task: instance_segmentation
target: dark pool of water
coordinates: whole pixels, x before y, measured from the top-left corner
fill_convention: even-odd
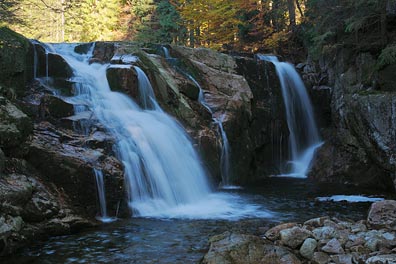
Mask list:
[[[238,190],[230,190],[226,192],[237,193],[249,202],[257,204],[271,212],[271,216],[267,218],[253,218],[234,221],[224,220],[193,220],[138,218],[123,220],[104,225],[99,228],[74,235],[55,237],[43,242],[39,242],[31,247],[26,248],[14,255],[0,260],[9,263],[197,263],[207,251],[209,237],[230,230],[246,233],[261,235],[263,231],[279,222],[292,221],[304,221],[314,217],[326,215],[343,219],[351,219],[356,220],[365,219],[370,203],[320,203],[315,201],[315,197],[336,194],[357,194],[353,189],[328,186],[318,186],[306,180],[280,179],[271,179],[259,186]]]

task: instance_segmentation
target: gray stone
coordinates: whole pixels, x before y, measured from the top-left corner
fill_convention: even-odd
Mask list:
[[[315,239],[311,238],[307,238],[303,243],[299,251],[302,256],[307,259],[312,259],[313,255],[318,243],[317,242]]]
[[[396,229],[396,201],[394,200],[386,200],[374,203],[371,205],[367,219],[368,224],[373,227],[376,228],[388,228],[395,231]]]
[[[396,264],[396,254],[392,254],[388,255],[380,255],[371,257],[367,259],[365,263],[368,264]]]
[[[316,252],[313,254],[312,263],[317,264],[326,264],[328,263],[330,259],[329,255],[323,252]]]
[[[312,237],[312,233],[309,231],[300,227],[296,226],[291,228],[285,229],[280,231],[280,239],[282,244],[288,246],[292,248],[296,248],[302,244],[308,237]]]
[[[341,254],[345,253],[343,248],[341,244],[335,237],[328,242],[327,243],[323,248],[322,246],[322,251],[323,251],[330,254]]]
[[[350,264],[354,263],[352,261],[352,255],[350,254],[343,254],[341,255],[334,255],[330,256],[331,260],[333,261],[337,264]]]
[[[324,227],[320,227],[313,230],[312,232],[315,238],[315,239],[320,240],[326,239],[330,239],[338,237],[339,233],[335,228],[328,226],[322,226]]]

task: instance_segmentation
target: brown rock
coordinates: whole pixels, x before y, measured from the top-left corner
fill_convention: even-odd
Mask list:
[[[280,231],[281,231],[285,229],[291,228],[298,225],[296,224],[298,223],[285,223],[276,226],[270,229],[265,233],[265,237],[272,241],[278,240],[280,237]]]
[[[369,225],[374,228],[387,228],[394,231],[396,230],[396,201],[394,200],[383,200],[385,201],[381,201],[373,203],[370,208],[367,220],[368,224]]]
[[[294,249],[301,245],[304,241],[306,239],[309,237],[313,237],[313,234],[309,231],[300,227],[296,226],[291,228],[281,230],[280,233],[280,239],[282,244],[290,247]]]

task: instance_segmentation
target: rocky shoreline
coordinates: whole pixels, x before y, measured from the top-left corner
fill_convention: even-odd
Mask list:
[[[301,263],[324,264],[330,263],[339,264],[357,264],[361,263],[372,264],[396,264],[396,200],[385,200],[372,204],[367,219],[358,221],[347,221],[325,216],[311,219],[300,224],[296,223],[284,223],[276,226],[264,232],[259,236],[227,232],[210,238],[210,249],[201,262],[207,264],[230,263],[260,263],[269,264],[284,263],[297,264]]]

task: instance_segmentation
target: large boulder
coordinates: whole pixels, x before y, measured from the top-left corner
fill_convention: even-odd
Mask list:
[[[123,185],[123,173],[121,164],[108,149],[99,148],[101,146],[106,147],[105,143],[96,144],[91,140],[91,149],[86,144],[87,140],[85,136],[73,132],[69,130],[57,127],[47,122],[39,122],[35,127],[32,140],[29,146],[29,153],[27,159],[33,166],[41,172],[44,180],[52,182],[67,193],[74,207],[78,209],[81,214],[94,216],[97,212],[95,181],[94,169],[101,169],[105,177],[106,193],[109,214],[114,214],[117,210],[117,204],[124,200]]]
[[[367,219],[368,224],[373,227],[376,228],[387,228],[396,231],[396,201],[394,200],[386,200],[382,201],[376,202],[371,205]]]

